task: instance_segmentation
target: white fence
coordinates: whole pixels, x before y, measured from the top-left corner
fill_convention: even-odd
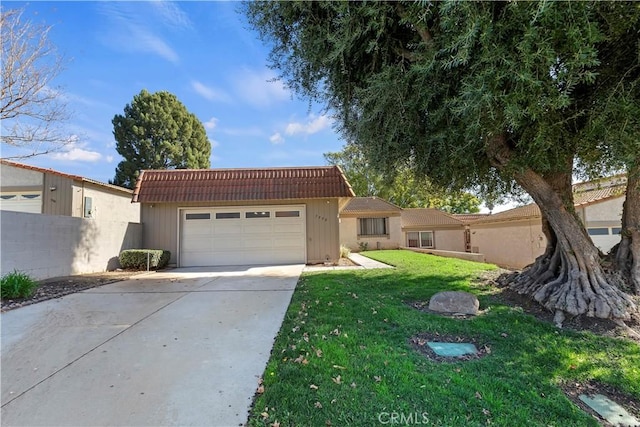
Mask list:
[[[0,273],[4,275],[15,270],[27,273],[36,279],[113,270],[119,266],[117,258],[121,250],[141,247],[142,239],[142,227],[140,223],[104,221],[64,216],[56,216],[6,211],[1,211],[0,216]]]

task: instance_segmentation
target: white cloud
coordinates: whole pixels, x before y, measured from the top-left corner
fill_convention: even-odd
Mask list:
[[[209,142],[212,148],[216,148],[219,147],[220,143],[216,140],[209,138]]]
[[[106,156],[106,162],[108,163],[112,163],[114,159],[115,158],[111,155],[107,155],[109,156]]]
[[[167,1],[151,1],[149,3],[165,25],[179,29],[188,29],[192,28],[192,24],[187,15],[175,2]]]
[[[191,85],[192,89],[198,94],[204,98],[211,101],[223,101],[227,102],[230,98],[225,92],[212,87],[206,85],[201,82],[196,80],[192,80]]]
[[[271,143],[276,144],[281,144],[285,142],[285,140],[279,132],[274,133],[269,139]]]
[[[114,50],[130,53],[148,53],[157,55],[173,63],[179,62],[179,57],[175,50],[161,37],[160,32],[163,28],[171,27],[175,28],[177,22],[184,21],[185,16],[168,19],[166,15],[168,10],[167,6],[156,6],[155,10],[159,11],[159,14],[149,13],[149,4],[145,2],[135,3],[113,2],[100,3],[100,10],[106,17],[106,24],[107,30],[101,33],[101,39],[103,43]],[[184,22],[181,26],[187,25]]]
[[[323,115],[316,117],[314,115],[310,115],[306,123],[292,122],[287,125],[285,129],[285,134],[289,135],[304,134],[311,135],[319,132],[331,126],[331,120],[329,116]]]
[[[269,69],[258,71],[244,69],[236,74],[234,84],[238,96],[250,105],[261,108],[266,108],[276,103],[291,99],[291,94],[281,81],[275,80],[278,76]]]
[[[214,130],[216,127],[219,120],[217,118],[213,117],[212,117],[208,121],[204,123],[204,127],[209,130]]]
[[[59,151],[51,153],[50,157],[55,160],[87,162],[91,163],[99,161],[103,157],[101,153],[86,148],[87,144],[85,143],[80,143],[75,140],[73,140]],[[78,138],[75,135],[74,138]]]

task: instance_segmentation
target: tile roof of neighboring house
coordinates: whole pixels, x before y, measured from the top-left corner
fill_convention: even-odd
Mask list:
[[[610,187],[594,189],[589,191],[575,192],[574,195],[574,206],[581,206],[586,205],[605,200],[611,198],[625,196],[625,185],[618,185]]]
[[[341,212],[341,214],[356,214],[379,213],[400,213],[402,209],[399,207],[383,199],[375,197],[356,197],[351,199]]]
[[[240,201],[279,200],[325,198],[354,197],[354,193],[340,168],[336,166],[321,167],[262,168],[242,169],[193,169],[171,170],[146,170],[141,172],[134,190],[133,201],[145,203]]]
[[[402,209],[401,222],[403,228],[408,227],[430,226],[453,225],[463,225],[463,222],[446,213],[436,209],[426,208],[411,208],[411,209]]]
[[[5,165],[24,169],[42,173],[46,173],[55,175],[70,179],[76,181],[86,182],[107,188],[131,194],[134,192],[129,189],[122,187],[98,181],[77,175],[70,174],[57,171],[56,170],[38,167],[24,164],[10,161],[4,159],[0,159],[0,163]]]
[[[623,186],[627,183],[627,177],[625,173],[623,173],[607,177],[604,177],[588,181],[573,184],[573,191],[576,192],[591,190],[608,187]]]
[[[597,188],[585,191],[574,192],[574,205],[577,207],[586,206],[591,204],[600,202],[617,197],[623,197],[625,194],[625,184],[618,184],[602,188]],[[530,204],[525,206],[519,207],[491,215],[473,222],[473,224],[487,223],[523,219],[542,216],[540,210],[536,204]],[[579,188],[586,188],[584,187],[576,187]]]
[[[530,204],[524,206],[518,207],[494,214],[492,214],[483,218],[472,222],[472,224],[478,224],[523,219],[540,217],[541,213],[540,210],[536,204]]]
[[[451,216],[464,222],[472,222],[486,217],[490,215],[491,214],[485,213],[475,213],[473,214],[452,214]]]

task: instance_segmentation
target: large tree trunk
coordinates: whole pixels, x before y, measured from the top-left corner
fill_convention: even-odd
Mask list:
[[[584,315],[592,317],[626,320],[636,308],[631,296],[621,291],[621,282],[618,276],[605,273],[600,263],[600,255],[574,211],[571,182],[571,166],[566,172],[551,174],[544,176],[525,168],[512,173],[517,183],[525,189],[538,205],[542,213],[544,231],[548,239],[547,250],[531,266],[519,273],[515,273],[502,278],[501,282],[508,285],[517,292],[528,295],[555,314],[557,324],[561,326],[566,314],[573,316]],[[511,156],[511,152],[504,136],[494,140],[487,150],[497,168],[507,167]]]
[[[628,279],[629,284],[635,294],[640,296],[640,161],[632,167],[628,169],[627,174],[626,198],[623,206],[622,222],[621,241],[617,248],[615,255],[615,263],[618,270],[624,278]]]

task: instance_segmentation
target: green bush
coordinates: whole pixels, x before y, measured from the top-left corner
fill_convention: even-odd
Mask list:
[[[163,269],[168,263],[171,255],[170,251],[149,249],[131,249],[122,251],[119,256],[119,260],[121,267],[126,269],[145,270],[147,269],[147,263],[149,260],[149,269]]]
[[[348,258],[351,252],[351,251],[347,246],[343,245],[341,245],[340,248],[340,257],[343,258]]]
[[[0,297],[3,299],[26,298],[31,296],[37,287],[38,283],[27,274],[22,272],[19,272],[14,270],[14,272],[4,275],[0,280]]]

